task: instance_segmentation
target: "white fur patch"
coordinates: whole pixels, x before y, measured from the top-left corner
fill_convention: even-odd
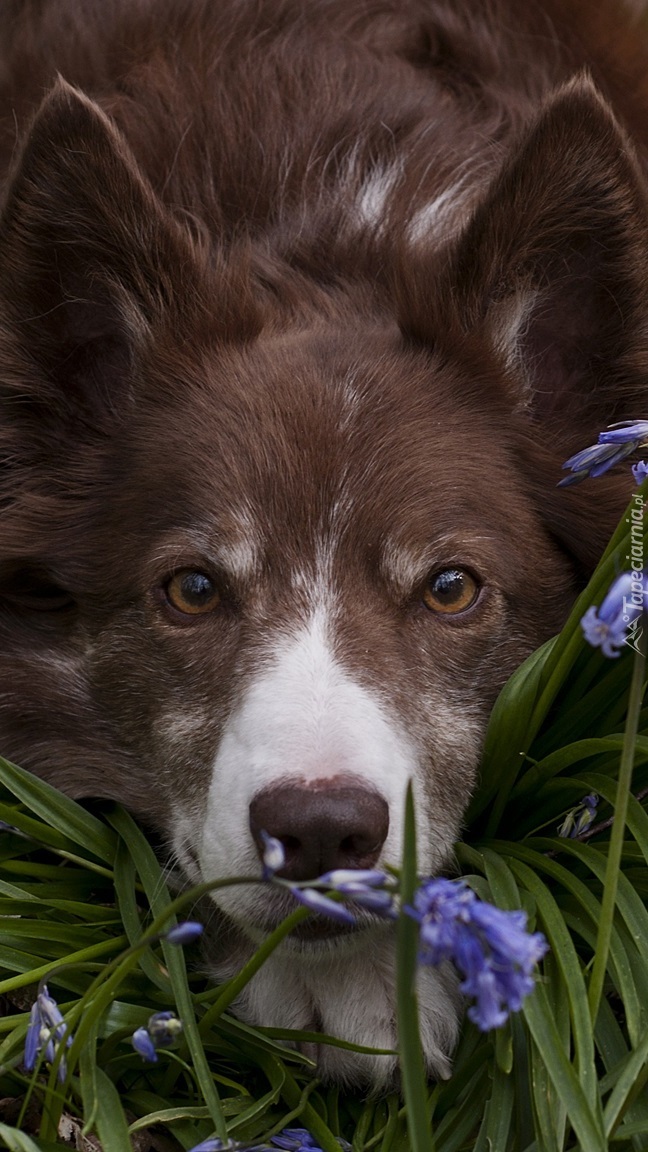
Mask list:
[[[463,212],[465,197],[465,177],[448,186],[432,200],[414,213],[409,223],[408,236],[411,243],[415,244],[434,238],[447,239],[458,229]]]
[[[401,175],[401,168],[399,164],[389,168],[376,168],[363,183],[356,201],[357,218],[362,225],[372,227],[380,227],[386,213],[388,200]]]
[[[331,946],[299,951],[288,943],[273,954],[244,990],[235,1005],[237,1015],[251,1023],[261,1022],[270,1027],[317,1031],[367,1047],[394,1049],[397,1044],[395,973],[395,935],[391,926],[378,926],[353,937],[347,937]],[[457,979],[449,969],[420,968],[417,979],[422,1044],[428,1072],[444,1079],[450,1072],[449,1056],[454,1047],[458,1030]],[[396,1069],[396,1057],[387,1055],[361,1055],[331,1046],[308,1044],[307,1054],[317,1061],[319,1075],[348,1083],[369,1082],[374,1090],[386,1089]]]
[[[298,632],[281,636],[267,652],[257,676],[249,683],[240,703],[225,726],[214,765],[199,849],[203,878],[260,873],[259,860],[249,828],[249,805],[256,794],[273,783],[301,782],[344,774],[377,791],[389,805],[390,827],[382,858],[395,864],[400,860],[403,804],[408,779],[416,774],[417,753],[406,733],[388,713],[378,698],[349,674],[334,656],[329,626],[330,613],[321,605]],[[255,892],[229,889],[215,898],[243,926],[254,920],[255,903],[259,898]]]

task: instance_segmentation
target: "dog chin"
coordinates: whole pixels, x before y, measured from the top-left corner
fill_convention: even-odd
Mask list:
[[[235,1014],[248,1025],[323,1033],[360,1046],[388,1050],[387,1054],[374,1055],[348,1051],[323,1043],[297,1046],[316,1063],[317,1073],[323,1080],[358,1086],[377,1092],[397,1086],[398,1078],[395,970],[395,933],[390,923],[378,922],[349,931],[310,940],[286,938],[245,987],[232,1006]],[[448,967],[438,969],[422,968],[417,975],[421,1037],[427,1070],[431,1076],[442,1080],[450,1074],[450,1059],[456,1042],[460,1016],[456,976]],[[208,956],[210,974],[220,982],[236,973],[252,952],[248,940],[230,938],[226,952],[220,935],[220,949]]]

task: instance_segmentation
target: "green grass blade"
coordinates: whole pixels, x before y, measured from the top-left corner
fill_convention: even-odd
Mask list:
[[[4,1140],[6,1148],[11,1152],[42,1152],[42,1146],[37,1145],[28,1135],[0,1122],[0,1139]]]
[[[8,761],[0,757],[0,782],[42,819],[45,824],[54,827],[69,841],[70,839],[107,863],[112,864],[117,840],[106,825],[86,811],[78,804],[50,785]]]
[[[538,985],[533,993],[527,1000],[522,1010],[534,1041],[541,1055],[557,1095],[562,1101],[582,1147],[589,1152],[607,1152],[607,1143],[601,1122],[590,1107],[578,1077],[563,1049],[562,1042],[542,986]]]
[[[225,1143],[227,1139],[227,1128],[219,1097],[200,1036],[188,983],[183,950],[164,943],[163,948],[165,961],[172,984],[178,1012],[184,1026],[184,1034],[190,1050],[199,1085],[218,1135]],[[170,899],[161,868],[151,847],[141,831],[127,813],[117,808],[110,815],[111,822],[128,847],[147,895],[153,916],[160,915],[169,903]]]
[[[426,1079],[418,1021],[418,1003],[416,991],[416,975],[418,959],[418,924],[401,910],[397,927],[397,1014],[403,1093],[407,1107],[408,1127],[413,1152],[434,1152],[434,1141],[428,1116]],[[416,831],[412,788],[410,782],[406,796],[401,884],[401,898],[404,906],[412,904],[417,883]]]

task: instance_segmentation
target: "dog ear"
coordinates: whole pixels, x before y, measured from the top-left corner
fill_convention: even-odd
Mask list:
[[[11,358],[5,348],[2,359],[15,361],[24,390],[60,409],[119,408],[137,351],[144,345],[161,317],[178,310],[178,301],[196,293],[190,274],[196,263],[187,235],[169,215],[140,171],[121,133],[97,105],[60,79],[37,113],[10,184],[0,225],[0,304],[3,314],[4,339],[10,338]]]
[[[435,293],[426,292],[422,275],[406,283],[401,325],[406,333],[426,342],[485,342],[506,366],[516,408],[544,422],[556,419],[565,428],[573,416],[580,432],[624,417],[641,415],[648,361],[648,203],[644,181],[632,147],[588,77],[580,77],[557,92],[539,114],[465,229],[435,271]]]
[[[549,533],[570,556],[582,578],[592,570],[626,503],[632,483],[626,469],[566,490],[556,488],[565,458],[595,442],[598,432],[613,421],[645,417],[648,400],[648,202],[645,180],[632,147],[606,103],[587,77],[579,77],[553,95],[528,130],[463,231],[432,264],[422,252],[414,269],[400,273],[401,327],[408,336],[468,365],[471,393],[479,404],[494,404],[493,390],[503,389],[504,408],[499,408],[502,436],[520,461],[521,474]]]

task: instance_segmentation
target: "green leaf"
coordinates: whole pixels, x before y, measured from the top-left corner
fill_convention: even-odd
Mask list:
[[[587,992],[579,960],[574,945],[556,901],[547,887],[536,874],[522,862],[512,861],[512,868],[536,901],[543,928],[551,946],[554,959],[560,970],[569,1004],[572,1023],[577,1074],[590,1108],[596,1113],[598,1106],[597,1077],[594,1059],[594,1042],[592,1025],[587,1003]],[[564,1045],[560,1048],[564,1055]]]
[[[183,1023],[185,1037],[191,1054],[196,1075],[217,1133],[224,1143],[227,1139],[227,1129],[218,1094],[209,1066],[199,1032],[189,987],[183,950],[163,942],[165,960],[173,988],[178,1014]],[[160,915],[171,902],[161,869],[154,852],[141,831],[127,813],[118,808],[110,816],[111,822],[126,843],[134,861],[148,898],[154,916]]]
[[[542,986],[538,985],[533,993],[526,1001],[522,1010],[534,1041],[541,1055],[558,1098],[562,1101],[582,1147],[589,1152],[607,1152],[607,1143],[601,1122],[589,1105],[578,1077],[563,1049],[562,1042]]]
[[[102,1145],[103,1152],[133,1152],[133,1146],[130,1139],[127,1120],[121,1104],[119,1095],[115,1086],[101,1067],[95,1067],[94,1074],[94,1089],[96,1097],[93,1103],[96,1107],[96,1129]]]
[[[28,1135],[4,1124],[0,1122],[0,1137],[5,1143],[5,1147],[11,1152],[42,1152],[42,1146],[37,1145]]]
[[[638,1047],[627,1056],[622,1069],[619,1073],[614,1087],[607,1102],[604,1112],[604,1120],[606,1136],[611,1137],[636,1094],[641,1091],[648,1078],[648,1032]]]
[[[70,839],[107,863],[112,864],[117,840],[106,825],[86,811],[81,806],[41,779],[0,757],[0,782],[22,801],[48,825],[57,829],[69,841]]]

